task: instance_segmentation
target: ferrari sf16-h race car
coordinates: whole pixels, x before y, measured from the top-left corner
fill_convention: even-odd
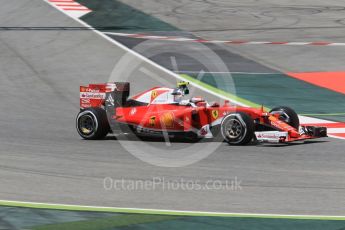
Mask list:
[[[201,97],[183,98],[189,93],[188,82],[179,82],[177,88],[157,87],[148,90],[129,98],[130,86],[129,82],[113,82],[115,83],[91,84],[87,86],[80,86],[80,111],[76,119],[76,127],[80,136],[85,139],[102,139],[110,132],[123,132],[123,130],[131,130],[136,136],[158,136],[181,137],[185,139],[218,138],[226,141],[231,145],[244,145],[253,141],[275,143],[286,143],[328,136],[326,127],[300,126],[299,118],[295,111],[288,107],[283,106],[274,108],[268,112],[261,108],[252,108],[233,105],[226,100],[222,106],[215,102],[210,104]]]

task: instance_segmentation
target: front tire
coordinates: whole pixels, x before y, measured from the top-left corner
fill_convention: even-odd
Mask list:
[[[285,122],[291,126],[298,130],[299,128],[300,123],[299,118],[296,112],[292,109],[288,107],[284,106],[279,106],[281,107],[276,107],[272,109],[269,113],[274,114],[279,114],[279,119]]]
[[[102,139],[109,133],[110,129],[107,117],[106,112],[104,109],[98,108],[88,108],[86,109],[81,111],[78,115],[76,119],[76,127],[79,134],[83,139],[92,140]]]
[[[236,113],[230,114],[224,117],[221,124],[221,133],[225,141],[229,143],[231,145],[245,145],[247,144],[253,139],[254,135],[255,128],[253,119],[247,114],[242,112],[240,112]]]

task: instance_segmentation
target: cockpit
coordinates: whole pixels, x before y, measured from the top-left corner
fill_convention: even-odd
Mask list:
[[[147,91],[133,97],[128,101],[136,101],[136,103],[140,103],[148,105],[149,104],[173,104],[182,105],[197,106],[201,104],[207,105],[207,102],[201,97],[194,97],[187,99],[184,97],[189,94],[188,82],[181,82],[177,84],[177,88],[171,89],[173,88],[159,87],[153,88]]]

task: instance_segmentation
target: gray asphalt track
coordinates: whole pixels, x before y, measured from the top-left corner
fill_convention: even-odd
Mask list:
[[[319,0],[246,0],[227,1],[223,0],[174,0],[166,2],[155,0],[140,1],[132,0],[120,0],[123,2],[175,26],[202,38],[214,40],[238,40],[261,41],[288,41],[292,42],[307,41],[345,42],[344,34],[345,32],[344,21],[345,2],[340,0],[323,1]],[[344,49],[339,47],[324,47],[278,46],[232,45],[228,47],[231,52],[235,52],[283,72],[336,71],[343,71],[345,55]]]
[[[212,155],[190,166],[176,168],[158,167],[143,162],[126,151],[114,137],[103,141],[82,141],[74,129],[74,119],[78,110],[78,86],[85,83],[107,81],[116,62],[125,52],[93,32],[87,31],[0,31],[0,92],[1,96],[0,109],[0,199],[106,206],[211,211],[304,214],[344,215],[345,172],[344,141],[333,139],[326,139],[309,144],[274,147],[268,146],[256,146],[230,147],[222,142],[219,147]],[[0,26],[78,26],[80,25],[40,0],[13,0],[2,3],[0,10]],[[180,189],[164,190],[160,188],[148,190],[105,190],[103,186],[104,177],[138,181],[149,181],[153,178],[163,178],[167,181],[191,180],[204,185],[209,180],[218,180],[222,182],[236,178],[241,182],[241,188],[236,191],[222,190],[192,190]],[[156,74],[171,85],[175,80],[150,65],[142,63],[141,67],[148,71],[135,72],[132,77],[141,83],[133,86],[133,92],[157,84]],[[172,147],[184,151],[191,144],[185,143],[173,143]],[[151,145],[164,151],[167,147],[165,143],[151,141]],[[127,140],[128,145],[142,146],[141,142]],[[175,157],[163,154],[162,158],[168,161]],[[200,148],[207,147],[208,143],[197,143]],[[150,77],[144,72],[151,72]]]
[[[255,73],[278,73],[278,71],[263,65],[237,54],[233,53],[228,50],[226,45],[187,43],[153,40],[137,39],[111,35],[108,36],[136,51],[138,50],[137,46],[150,47],[154,47],[163,51],[157,55],[151,57],[147,55],[149,57],[155,62],[173,71],[176,70],[171,61],[171,55],[176,57],[178,70],[185,71],[198,72],[203,69],[204,63],[210,63],[220,61],[224,64],[226,69],[217,69],[215,66],[208,70],[206,65],[204,70],[205,72],[220,71],[234,72]],[[205,54],[211,51],[216,56],[220,58],[215,60],[209,55],[202,56],[199,54]]]

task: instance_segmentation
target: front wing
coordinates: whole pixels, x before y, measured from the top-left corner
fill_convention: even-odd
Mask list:
[[[314,139],[323,137],[327,137],[327,129],[326,127],[306,126],[301,126],[300,129],[300,134],[298,137],[294,137],[290,136],[289,132],[285,131],[271,131],[255,132],[255,135],[258,142],[271,143],[288,143],[296,141],[301,141],[310,139]]]

